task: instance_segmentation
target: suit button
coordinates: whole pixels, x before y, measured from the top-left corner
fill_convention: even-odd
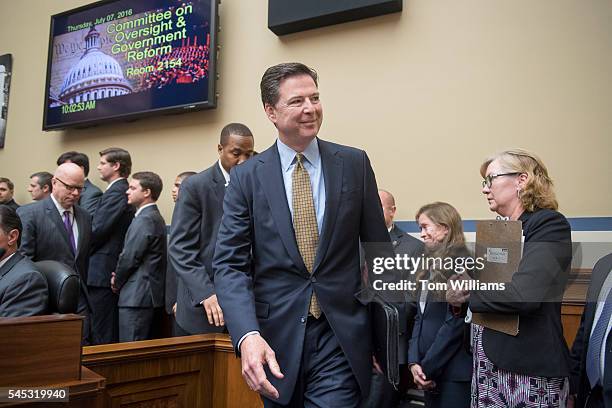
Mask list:
[[[306,318],[305,317],[301,317],[301,319],[300,320],[302,324],[306,323]]]
[[[310,279],[312,283],[316,283],[317,281],[315,277],[311,277],[311,279]]]

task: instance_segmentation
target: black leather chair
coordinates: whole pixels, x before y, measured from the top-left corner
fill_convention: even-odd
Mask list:
[[[49,313],[57,313],[62,314],[77,313],[79,294],[80,276],[65,264],[55,261],[47,260],[34,263],[39,270],[45,277],[48,283],[49,295]]]

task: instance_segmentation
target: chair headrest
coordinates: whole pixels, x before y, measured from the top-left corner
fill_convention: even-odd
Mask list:
[[[36,262],[35,264],[39,270],[45,277],[47,281],[49,290],[49,304],[50,312],[63,314],[70,313],[76,313],[78,308],[80,278],[78,274],[73,271],[70,267],[60,262],[49,260]]]

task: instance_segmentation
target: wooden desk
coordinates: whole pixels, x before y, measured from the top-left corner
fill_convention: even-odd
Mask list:
[[[103,406],[115,408],[126,407],[139,407],[232,408],[263,407],[259,395],[249,390],[241,375],[240,360],[235,357],[229,337],[223,334],[209,334],[87,347],[83,347],[83,364],[100,375],[106,378],[106,386],[103,399]]]

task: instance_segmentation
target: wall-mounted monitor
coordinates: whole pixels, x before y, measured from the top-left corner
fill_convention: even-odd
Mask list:
[[[88,126],[116,120],[130,120],[142,117],[191,110],[216,108],[216,37],[218,18],[217,0],[104,0],[52,16],[50,30],[43,125],[43,130]]]

